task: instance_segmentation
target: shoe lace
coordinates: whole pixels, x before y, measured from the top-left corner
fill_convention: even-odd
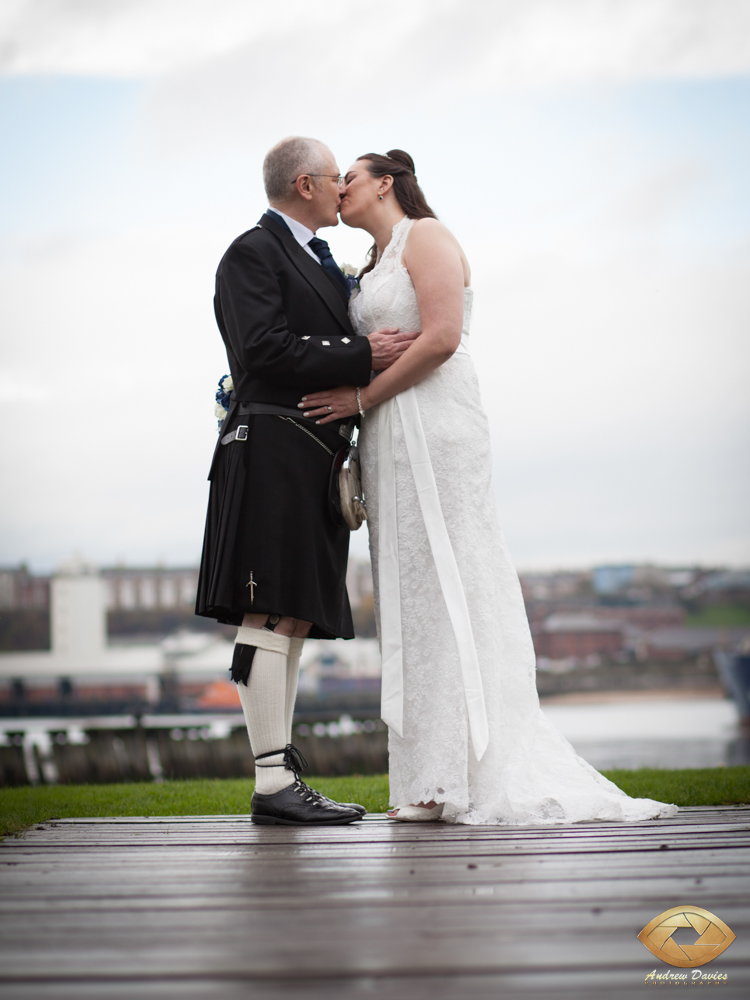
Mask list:
[[[299,780],[299,772],[306,769],[309,765],[306,759],[300,750],[294,745],[290,743],[285,746],[283,751],[285,768],[292,771],[295,775],[296,780]]]
[[[321,795],[309,786],[297,775],[293,784],[293,788],[298,795],[305,801],[310,802],[317,802],[321,801]]]
[[[286,769],[290,770],[294,773],[295,779],[293,785],[294,790],[304,801],[311,802],[320,801],[323,797],[303,781],[299,772],[309,766],[307,760],[299,749],[294,745],[289,742],[284,749],[284,762]]]
[[[306,801],[324,803],[328,805],[337,803],[310,786],[300,778],[299,771],[308,767],[308,762],[300,750],[292,744],[288,744],[284,751],[285,766],[294,772],[295,776],[294,786],[297,791]]]

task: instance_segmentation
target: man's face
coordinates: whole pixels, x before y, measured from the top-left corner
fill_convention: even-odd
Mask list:
[[[313,196],[313,202],[318,220],[318,228],[338,225],[338,210],[341,199],[342,189],[338,185],[339,168],[331,152],[326,149],[325,154],[324,166],[319,173],[330,176],[317,176],[312,178],[313,184],[312,190]]]

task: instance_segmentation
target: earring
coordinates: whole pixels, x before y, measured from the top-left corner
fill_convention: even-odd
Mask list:
[[[382,195],[378,195],[378,200],[383,201],[383,197]]]

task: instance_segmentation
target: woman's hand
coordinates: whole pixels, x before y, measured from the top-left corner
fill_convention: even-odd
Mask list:
[[[315,419],[316,424],[323,424],[359,413],[356,394],[356,386],[341,386],[333,389],[310,394],[302,397],[302,401],[297,404],[302,416]]]

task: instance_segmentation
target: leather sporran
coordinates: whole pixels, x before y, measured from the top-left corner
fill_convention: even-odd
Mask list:
[[[365,499],[362,489],[358,449],[356,445],[347,445],[339,450],[334,457],[331,473],[329,492],[329,500],[330,512],[334,523],[353,531],[358,529],[367,518]]]

